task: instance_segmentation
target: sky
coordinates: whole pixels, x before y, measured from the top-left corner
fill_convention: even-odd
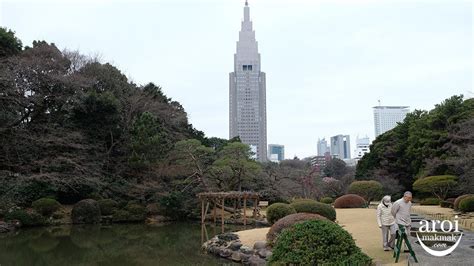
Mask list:
[[[450,96],[462,94],[473,98],[473,2],[465,0],[267,0],[249,0],[250,11],[262,61],[262,69],[267,75],[267,115],[268,143],[285,145],[285,158],[316,156],[318,139],[346,133],[351,136],[351,150],[355,149],[356,138],[367,136],[374,140],[373,106],[380,104],[410,106],[410,110],[419,109],[428,110]],[[183,105],[193,125],[208,136],[228,138],[229,72],[233,72],[233,58],[243,13],[244,0],[198,0],[110,1],[106,0],[22,1],[0,0],[0,26],[13,29],[26,46],[34,40],[44,40],[55,43],[60,49],[78,50],[85,55],[99,55],[102,62],[109,62],[116,66],[132,81],[142,85],[151,82],[161,86],[165,94]]]

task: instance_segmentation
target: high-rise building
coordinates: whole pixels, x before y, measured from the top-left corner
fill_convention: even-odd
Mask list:
[[[330,149],[327,141],[326,141],[324,137],[323,139],[318,139],[317,148],[318,152],[317,153],[318,156],[325,156],[328,151],[330,154]]]
[[[266,82],[265,73],[261,71],[261,64],[260,55],[258,51],[258,45],[250,18],[248,2],[246,0],[244,10],[244,18],[241,24],[236,52],[234,55],[234,71],[229,74],[229,132],[230,138],[239,136],[242,142],[256,148],[256,159],[260,161],[267,161],[267,141],[266,108]]]
[[[362,138],[357,138],[356,141],[356,148],[354,158],[357,161],[361,159],[364,155],[365,154],[369,152],[370,141],[369,137],[366,137]]]
[[[351,158],[350,149],[350,136],[348,135],[337,135],[332,137],[331,138],[331,147],[330,145],[331,156],[340,159],[349,159]]]
[[[396,126],[398,122],[402,122],[406,116],[409,112],[409,106],[373,106],[374,112],[374,116],[375,138],[382,134],[392,129]]]
[[[283,160],[284,160],[284,145],[273,144],[269,144],[268,147],[268,152],[269,158],[271,161],[275,161],[275,160],[279,162]]]

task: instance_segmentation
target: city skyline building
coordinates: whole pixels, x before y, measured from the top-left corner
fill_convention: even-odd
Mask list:
[[[330,147],[331,157],[337,158],[342,160],[345,159],[351,159],[350,144],[350,136],[348,135],[343,135],[339,134],[341,135],[337,135],[330,138]]]
[[[373,108],[374,116],[374,120],[375,138],[384,133],[392,129],[396,126],[398,122],[402,122],[406,116],[409,112],[409,106],[375,106]]]
[[[242,22],[234,56],[234,71],[229,74],[229,138],[239,136],[242,142],[251,146],[255,152],[257,161],[267,161],[267,131],[266,108],[266,77],[265,73],[261,71],[261,58],[258,49],[258,45],[250,16],[250,11],[247,0],[244,7],[244,18]]]
[[[321,139],[318,139],[317,148],[317,156],[324,156],[329,152],[330,154],[330,148],[328,144],[328,143],[325,138]]]
[[[273,144],[269,144],[268,147],[268,153],[270,161],[275,162],[279,162],[285,159],[284,146],[285,145]]]
[[[365,154],[370,152],[370,148],[369,150],[370,144],[370,140],[368,136],[365,137],[356,139],[356,147],[355,151],[354,158],[356,161],[356,162],[362,158]]]

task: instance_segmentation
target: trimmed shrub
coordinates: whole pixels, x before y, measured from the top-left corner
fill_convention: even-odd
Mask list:
[[[185,195],[182,194],[184,193],[178,192],[171,192],[170,194],[163,196],[159,199],[160,213],[161,213],[165,216],[170,217],[174,219],[180,220],[185,218],[187,214],[185,210]]]
[[[332,222],[323,220],[312,220],[295,224],[291,227],[283,231],[277,239],[274,247],[272,251],[273,253],[270,259],[270,264],[285,265],[370,265],[372,260],[357,247],[351,235],[338,225]]]
[[[110,199],[101,199],[103,200],[99,200],[98,203],[100,207],[101,213],[101,215],[112,215],[117,207],[118,207],[118,203],[114,200]]]
[[[291,203],[290,206],[293,207],[296,211],[298,213],[313,213],[321,215],[332,221],[335,221],[336,217],[336,213],[334,208],[331,206],[327,204],[321,203],[314,200],[302,200]]]
[[[75,204],[72,210],[71,216],[73,223],[78,224],[84,223],[89,224],[93,224],[101,222],[101,210],[98,202],[92,199],[84,199]]]
[[[43,216],[35,212],[28,212],[24,210],[20,209],[18,209],[7,213],[5,216],[5,220],[8,221],[16,220],[20,221],[23,226],[37,226],[46,224],[46,221]]]
[[[146,208],[143,206],[136,203],[129,203],[124,209],[130,213],[130,221],[141,221],[145,220],[146,216]]]
[[[284,197],[278,191],[271,189],[267,189],[269,190],[264,190],[259,192],[261,202],[262,201],[267,201],[270,203],[268,204],[279,203],[288,203],[288,199]]]
[[[282,203],[274,203],[267,208],[267,219],[270,224],[272,224],[278,220],[290,214],[292,214],[296,213],[296,210],[288,204]]]
[[[426,198],[420,201],[420,205],[438,205],[440,204],[440,200],[437,198]]]
[[[54,199],[48,198],[42,198],[33,202],[32,205],[33,209],[38,213],[42,214],[44,216],[50,216],[55,212],[61,207],[60,203]]]
[[[472,194],[464,194],[466,195],[462,195],[456,198],[453,205],[454,205],[454,210],[458,210],[459,208],[459,204],[461,201],[462,200],[467,197],[474,195]]]
[[[290,227],[297,223],[300,223],[304,221],[311,220],[327,220],[327,218],[318,214],[308,213],[297,213],[295,214],[291,214],[284,217],[275,222],[270,229],[266,236],[267,241],[271,246],[275,241],[276,239],[283,229],[289,228]]]
[[[440,201],[440,207],[447,208],[453,208],[454,206],[454,204],[455,198],[449,198],[443,201]]]
[[[325,197],[321,198],[320,202],[323,203],[327,204],[331,204],[335,201],[330,197]]]
[[[438,176],[430,176],[418,179],[413,184],[413,189],[420,192],[425,193],[430,193],[434,196],[441,200],[445,198],[451,190],[457,186],[458,182],[458,177],[451,175],[442,175]]]
[[[382,184],[380,182],[373,180],[369,180],[371,181],[356,181],[351,183],[348,190],[348,193],[358,195],[362,197],[369,203],[373,200],[382,196],[383,188]]]
[[[352,194],[346,194],[336,199],[334,203],[334,208],[365,208],[367,205],[367,201],[366,203],[365,199],[358,195]]]
[[[160,209],[159,205],[156,203],[151,203],[146,206],[146,211],[147,215],[158,215],[160,213],[159,209]]]
[[[116,210],[114,211],[112,221],[115,222],[129,222],[130,220],[130,216],[131,216],[129,212],[125,210],[119,209],[121,210]]]
[[[459,210],[463,212],[470,212],[474,211],[474,195],[470,196],[469,196],[462,199],[459,204]]]

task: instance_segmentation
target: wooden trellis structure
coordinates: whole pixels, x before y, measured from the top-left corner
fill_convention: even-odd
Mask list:
[[[198,196],[201,202],[201,223],[204,224],[207,213],[208,212],[210,203],[213,203],[214,207],[212,216],[214,223],[216,223],[217,215],[217,211],[218,205],[220,205],[221,213],[221,225],[223,231],[224,225],[224,220],[225,200],[228,199],[234,200],[234,202],[241,201],[243,200],[243,222],[245,226],[247,222],[246,212],[247,204],[247,199],[253,200],[253,218],[256,219],[257,210],[259,199],[259,194],[255,192],[251,192],[245,191],[241,192],[235,191],[229,192],[213,192],[199,193]],[[236,208],[234,204],[234,209]]]

